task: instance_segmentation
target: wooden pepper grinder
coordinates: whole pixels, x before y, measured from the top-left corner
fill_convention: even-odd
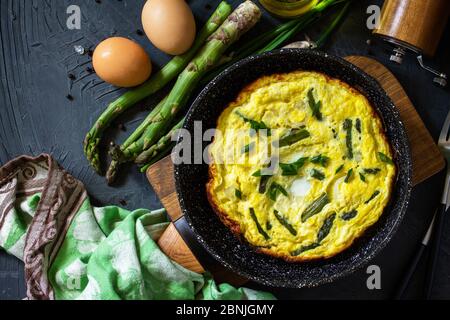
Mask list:
[[[401,64],[403,60],[403,56],[408,52],[416,54],[419,63],[421,67],[435,75],[434,82],[442,86],[446,86],[448,76],[425,65],[423,59],[423,55],[432,57],[435,53],[444,30],[450,13],[450,0],[385,0],[381,13],[380,25],[372,32],[376,35],[395,46],[390,59],[395,62]]]

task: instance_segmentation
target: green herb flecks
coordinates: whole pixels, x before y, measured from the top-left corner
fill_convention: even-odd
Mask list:
[[[253,208],[250,208],[250,213],[251,217],[255,223],[256,226],[259,233],[263,236],[265,240],[269,240],[270,238],[270,237],[261,226],[256,216],[255,211]]]
[[[280,148],[289,146],[307,138],[310,137],[310,132],[305,129],[292,129],[290,133],[279,140],[278,145]]]
[[[321,112],[320,110],[322,106],[322,102],[320,101],[316,101],[313,94],[314,89],[312,87],[308,92],[307,97],[308,95],[308,103],[311,110],[312,110],[312,114],[317,120],[322,121],[323,117]]]
[[[272,225],[270,221],[266,221],[266,230],[270,231],[272,229]]]
[[[259,189],[259,193],[263,195],[266,191],[268,182],[273,174],[274,173],[267,169],[261,169],[252,174],[252,176],[256,177],[260,177]]]
[[[346,140],[347,152],[347,156],[349,159],[353,159],[353,153],[352,136],[352,132],[353,124],[352,120],[348,119],[347,119],[344,121],[343,128],[346,132]]]
[[[303,253],[307,251],[313,250],[314,249],[320,246],[320,243],[313,243],[311,244],[306,246],[302,246],[298,249],[292,252],[291,251],[291,256],[298,256]]]
[[[241,152],[243,153],[241,154],[245,154],[248,153],[253,150],[255,146],[255,142],[251,142],[253,143],[248,144],[243,147]]]
[[[377,174],[382,170],[378,168],[366,168],[364,169],[363,170],[364,174],[376,175]]]
[[[336,169],[335,174],[337,174],[343,170],[344,168],[344,164],[341,165]]]
[[[289,196],[287,191],[279,184],[275,182],[272,182],[269,188],[268,192],[268,196],[272,201],[276,201],[278,194],[279,193],[280,193],[287,197]]]
[[[344,213],[341,215],[341,219],[345,221],[348,221],[354,218],[358,213],[359,212],[355,209],[353,210],[352,210],[348,212]]]
[[[372,195],[365,203],[366,204],[370,203],[371,201],[377,197],[380,193],[380,191],[376,190],[378,191],[375,191]]]
[[[394,164],[393,160],[383,153],[382,152],[378,152],[378,156],[381,161],[388,164],[393,165],[394,165]]]
[[[360,172],[359,175],[361,181],[366,182],[366,178],[364,174]]]
[[[305,210],[302,214],[301,218],[302,222],[304,222],[311,217],[321,212],[322,210],[330,201],[327,194],[323,193],[320,197],[313,201]]]
[[[352,180],[353,176],[353,169],[350,169],[347,173],[346,177],[344,181],[345,183],[349,183]]]
[[[355,123],[355,127],[358,132],[358,133],[362,133],[362,130],[361,119],[357,118],[359,119],[356,119]]]
[[[322,172],[316,169],[312,169],[310,173],[311,177],[312,177],[316,179],[321,181],[325,179],[325,174]]]
[[[317,242],[319,243],[323,241],[328,235],[330,232],[334,222],[336,215],[336,213],[334,213],[325,219],[325,220],[321,228],[318,233]]]
[[[280,214],[276,209],[274,212],[274,214],[275,216],[281,225],[285,227],[293,236],[297,236],[297,232],[294,228],[285,217]]]
[[[242,193],[239,189],[235,189],[235,194],[236,198],[240,199],[241,201],[243,197],[242,194]]]
[[[270,136],[271,134],[271,129],[262,121],[258,121],[248,118],[240,113],[241,112],[236,111],[236,114],[240,116],[243,120],[245,122],[250,124],[251,129],[255,130],[256,131],[263,130],[267,130],[267,135]]]
[[[279,165],[282,171],[282,176],[295,176],[298,174],[298,170],[302,167],[303,167],[306,162],[309,159],[306,157],[302,157],[295,161],[295,162],[287,164],[280,163]]]
[[[322,155],[317,155],[319,156],[312,157],[311,160],[312,163],[322,165],[320,166],[325,167],[327,166],[330,159],[329,157]]]

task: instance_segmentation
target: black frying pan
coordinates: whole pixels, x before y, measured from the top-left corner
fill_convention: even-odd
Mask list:
[[[244,86],[264,75],[287,72],[301,69],[321,72],[345,82],[357,89],[364,94],[375,108],[384,122],[388,138],[394,150],[398,174],[390,203],[380,220],[349,248],[331,259],[302,263],[290,263],[280,259],[257,253],[251,246],[239,240],[224,226],[211,208],[206,196],[205,187],[208,180],[208,165],[181,164],[175,166],[176,185],[181,207],[188,223],[197,239],[211,255],[224,265],[240,275],[269,286],[298,288],[317,286],[347,275],[366,264],[382,249],[393,236],[399,225],[408,206],[411,188],[412,166],[409,145],[404,126],[394,105],[377,82],[358,68],[342,59],[317,51],[294,49],[284,49],[247,58],[237,63],[223,72],[204,89],[193,104],[188,114],[184,128],[194,133],[194,121],[202,121],[204,131],[215,126],[218,118],[228,103],[235,99]],[[203,142],[203,148],[207,148],[208,142]]]

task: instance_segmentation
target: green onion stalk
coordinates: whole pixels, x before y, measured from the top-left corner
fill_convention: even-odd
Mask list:
[[[220,65],[207,74],[202,80],[201,85],[205,85],[215,78],[217,75],[236,62],[250,55],[271,51],[280,47],[301,31],[309,27],[322,16],[322,13],[331,7],[341,3],[346,3],[346,7],[350,4],[352,0],[323,0],[317,4],[309,11],[297,18],[284,23],[264,33],[250,41],[238,50],[231,53],[229,58],[226,63]],[[342,12],[342,16],[336,21],[329,26],[325,33],[323,33],[320,41],[324,42],[331,33],[336,27],[345,12]]]
[[[331,24],[322,32],[318,39],[315,43],[316,44],[318,48],[322,47],[331,34],[339,24],[340,23],[347,12],[349,8],[351,2],[349,1],[348,1],[339,12],[336,17],[332,20]]]
[[[185,54],[175,57],[163,68],[146,82],[142,85],[134,89],[130,90],[109,105],[109,106],[98,119],[88,133],[84,141],[84,152],[88,160],[94,169],[100,174],[101,170],[98,146],[101,140],[103,132],[109,127],[114,119],[140,101],[161,89],[177,76],[189,63],[204,43],[222,24],[232,11],[232,7],[223,0],[219,5],[213,14],[199,33],[191,49]]]

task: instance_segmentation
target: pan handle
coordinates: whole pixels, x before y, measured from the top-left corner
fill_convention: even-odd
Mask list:
[[[171,223],[162,235],[158,241],[158,244],[161,250],[172,260],[176,262],[187,269],[197,273],[204,273],[205,271],[203,267],[194,255],[181,236],[173,223]]]

